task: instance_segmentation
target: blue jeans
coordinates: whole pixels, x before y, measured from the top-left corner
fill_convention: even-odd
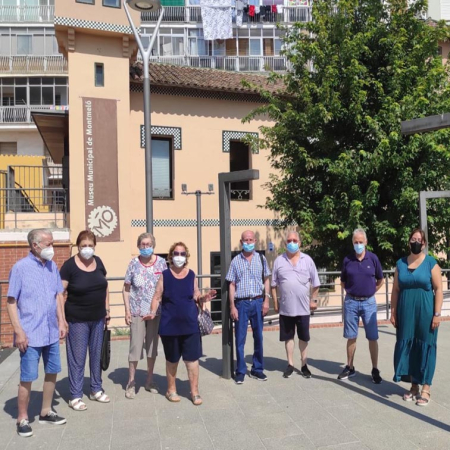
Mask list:
[[[346,296],[344,303],[344,338],[351,339],[356,339],[358,335],[359,318],[361,317],[364,326],[366,337],[369,341],[374,341],[378,340],[377,309],[375,297],[373,296],[366,300],[360,301],[352,299],[352,297]]]
[[[38,370],[40,357],[42,356],[44,364],[44,370],[46,374],[55,374],[61,372],[59,341],[44,347],[30,347],[29,345],[25,352],[20,352],[20,382],[31,382],[38,379]]]
[[[248,321],[250,322],[253,333],[254,345],[252,372],[263,372],[263,317],[262,312],[263,298],[252,300],[241,300],[236,302],[235,305],[238,311],[238,319],[235,323],[236,351],[237,364],[236,375],[240,374],[245,375],[247,371],[245,360],[244,349],[247,335]]]

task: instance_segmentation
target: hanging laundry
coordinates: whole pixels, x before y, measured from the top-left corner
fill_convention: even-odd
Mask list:
[[[283,13],[283,5],[276,5],[277,12],[279,13]]]
[[[260,6],[255,6],[255,14],[260,14]]]
[[[274,13],[278,12],[277,11],[277,6],[279,5],[272,5],[271,7],[271,11]]]
[[[237,27],[241,27],[243,23],[243,10],[237,10],[236,15],[236,25]]]
[[[200,4],[201,6],[201,12],[203,24],[203,34],[205,40],[230,39],[233,37],[232,24],[232,15],[231,0],[201,0]]]
[[[248,14],[250,17],[254,17],[255,15],[255,7],[254,5],[250,5],[249,7],[249,11]]]

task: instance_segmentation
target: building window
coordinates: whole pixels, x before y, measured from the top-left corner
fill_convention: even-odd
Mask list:
[[[248,145],[239,141],[230,141],[230,172],[245,170],[250,169],[250,150]],[[250,200],[250,181],[243,181],[241,182],[231,183],[230,187],[231,195],[231,200],[242,201],[246,201]]]
[[[120,0],[102,0],[103,2],[103,6],[117,8],[121,8],[121,4]]]
[[[153,189],[153,197],[156,199],[173,199],[173,149],[172,140],[167,138],[158,138],[152,137],[152,167]]]
[[[32,36],[28,35],[18,35],[17,38],[17,55],[27,55],[32,53]]]
[[[81,3],[86,4],[93,5],[95,4],[95,0],[76,0],[77,3]]]
[[[0,155],[17,155],[17,142],[0,142]]]
[[[101,63],[95,63],[95,86],[98,87],[104,87],[104,65]]]

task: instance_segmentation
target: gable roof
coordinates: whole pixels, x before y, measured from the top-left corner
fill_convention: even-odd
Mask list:
[[[150,80],[152,85],[163,86],[179,87],[203,90],[222,91],[236,93],[251,94],[259,95],[257,89],[243,85],[241,81],[245,80],[274,93],[283,91],[285,88],[283,81],[278,79],[275,83],[269,81],[268,76],[247,73],[226,71],[222,70],[173,65],[169,64],[150,63]],[[130,74],[131,82],[136,83],[141,83],[143,79],[143,67],[141,62],[136,62],[130,68]]]

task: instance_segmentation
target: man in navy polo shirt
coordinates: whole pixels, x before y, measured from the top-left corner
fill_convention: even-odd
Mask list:
[[[372,381],[379,385],[382,381],[377,365],[378,361],[378,342],[377,308],[375,294],[384,283],[381,263],[376,255],[366,250],[367,238],[365,231],[359,228],[354,230],[352,240],[355,252],[344,258],[341,274],[341,285],[346,292],[344,307],[344,336],[347,340],[347,364],[337,379],[344,380],[356,375],[355,368],[353,364],[358,332],[359,318],[362,319],[366,335],[369,342],[369,348],[373,367],[372,372]]]

